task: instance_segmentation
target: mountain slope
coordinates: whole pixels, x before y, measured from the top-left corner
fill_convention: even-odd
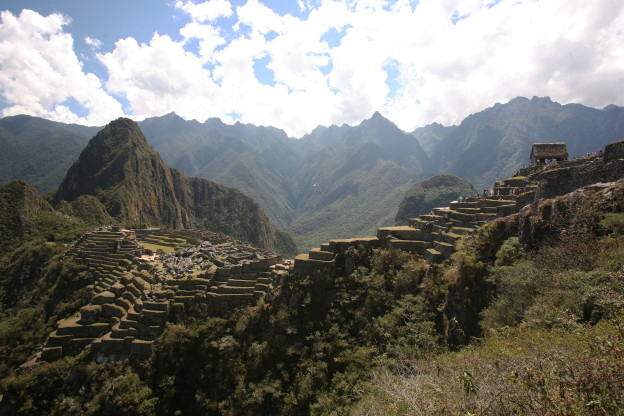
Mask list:
[[[238,191],[204,179],[188,177],[180,171],[169,168],[158,154],[147,143],[138,125],[130,119],[121,118],[110,123],[93,138],[67,173],[54,198],[54,203],[59,205],[63,201],[71,202],[85,195],[92,195],[98,198],[109,214],[122,224],[136,227],[161,226],[176,228],[199,227],[226,233],[232,236],[269,249],[283,248],[287,254],[296,251],[294,243],[275,229],[255,201]]]
[[[45,193],[56,189],[66,171],[78,155],[87,142],[88,137],[81,133],[75,132],[68,125],[30,116],[20,115],[0,119],[0,185],[16,179],[25,179],[41,193]]]
[[[372,233],[377,225],[392,224],[394,214],[407,186],[432,168],[427,156],[416,140],[377,113],[356,127],[344,126],[318,127],[313,133],[298,140],[291,139],[281,130],[242,124],[226,125],[218,119],[209,119],[204,123],[183,120],[174,114],[145,120],[139,124],[150,142],[171,166],[183,170],[186,174],[204,177],[240,190],[256,199],[274,223],[290,231],[302,247],[309,248],[337,235],[353,235]],[[361,206],[368,206],[366,213],[362,213]]]
[[[519,97],[505,104],[499,104],[468,117],[432,148],[432,159],[439,163],[438,170],[469,179],[478,189],[488,187],[497,179],[510,176],[521,167],[529,162],[528,158],[532,142],[566,142],[571,158],[597,150],[609,143],[624,137],[624,108],[615,106],[600,110],[576,104],[561,105],[553,102],[547,97],[530,99]]]
[[[210,119],[202,124],[196,121],[185,121],[173,113],[165,116],[147,119],[139,124],[150,142],[163,156],[170,166],[180,169],[188,175],[203,177],[239,190],[257,200],[277,226],[287,228],[292,219],[293,209],[288,180],[293,174],[299,163],[299,158],[291,149],[289,143],[294,140],[288,138],[283,131],[274,128],[258,127],[238,123],[232,126],[224,124],[218,119]]]
[[[466,180],[452,175],[444,174],[435,176],[423,181],[416,183],[409,188],[400,204],[395,220],[397,225],[406,225],[409,219],[420,215],[429,213],[433,208],[448,206],[451,201],[456,200],[460,197],[472,196],[477,193],[473,186]]]

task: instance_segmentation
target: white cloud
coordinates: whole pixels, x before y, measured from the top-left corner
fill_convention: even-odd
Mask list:
[[[186,118],[206,119],[206,111],[216,111],[220,113],[222,109],[219,103],[217,86],[211,79],[210,71],[203,68],[204,61],[199,57],[184,50],[183,44],[175,42],[169,37],[155,34],[149,44],[138,44],[133,38],[119,39],[113,52],[97,55],[109,72],[109,78],[106,85],[109,91],[125,96],[131,106],[132,116],[137,119],[158,115],[162,115],[173,111]]]
[[[226,0],[211,0],[196,4],[192,1],[186,0],[188,1],[176,1],[175,6],[189,14],[195,22],[210,22],[222,17],[228,17],[232,15],[232,8],[230,2]]]
[[[55,13],[45,18],[32,10],[23,10],[19,17],[7,11],[1,12],[0,37],[0,91],[4,99],[10,105],[2,110],[3,116],[19,114],[29,114],[54,119],[59,121],[89,124],[102,124],[123,114],[121,105],[103,90],[100,81],[95,75],[83,72],[81,64],[73,50],[73,40],[71,35],[64,33],[62,28],[69,23],[69,18]],[[90,113],[87,117],[80,117],[70,111],[66,103],[71,97],[81,105]]]
[[[182,116],[202,120],[214,116],[231,121],[231,114],[239,114],[241,121],[284,128],[291,135],[300,136],[320,125],[357,123],[378,110],[406,131],[430,122],[457,123],[471,113],[518,96],[548,95],[557,102],[577,102],[598,107],[611,103],[624,105],[624,38],[624,2],[613,0],[502,0],[493,6],[490,0],[446,0],[348,1],[326,0],[298,2],[305,18],[277,14],[258,0],[248,0],[236,9],[226,0],[202,2],[178,1],[174,5],[192,17],[180,30],[181,42],[156,34],[148,44],[139,44],[132,38],[119,40],[113,50],[97,55],[109,72],[105,88],[128,99],[135,119],[175,111]],[[8,14],[0,30],[0,83],[5,100],[13,105],[6,111],[13,113],[22,108],[66,118],[72,115],[60,104],[70,95],[94,111],[96,102],[103,114],[119,113],[118,103],[109,97],[93,74],[84,74],[71,48],[71,36],[62,31],[68,20],[56,14],[44,18],[31,11],[18,19]],[[268,68],[274,72],[275,85],[262,85],[254,75],[254,59],[269,57]],[[399,88],[390,95],[385,67],[392,62]],[[198,51],[189,53],[189,44],[199,39]],[[68,88],[69,80],[89,93]],[[340,43],[330,37],[341,35]]]
[[[87,37],[84,38],[85,43],[91,47],[93,49],[100,49],[102,45],[102,43],[100,40],[93,38],[87,36]]]

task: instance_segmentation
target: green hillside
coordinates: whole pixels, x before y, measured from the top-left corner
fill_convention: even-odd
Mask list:
[[[429,213],[434,207],[444,207],[448,206],[450,202],[458,199],[459,197],[466,198],[470,196],[474,196],[477,192],[469,181],[448,174],[446,175],[438,175],[412,185],[406,192],[397,212],[395,219],[396,225],[404,225],[408,223],[408,219],[417,217],[420,215]]]
[[[35,187],[39,193],[45,193],[55,190],[58,186],[67,170],[78,156],[86,144],[90,136],[75,132],[67,125],[34,117],[21,115],[0,119],[0,174],[0,184],[4,184],[17,179],[25,180]]]

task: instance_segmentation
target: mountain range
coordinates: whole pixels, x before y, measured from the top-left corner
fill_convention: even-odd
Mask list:
[[[527,163],[532,142],[566,141],[571,157],[584,155],[624,136],[624,108],[612,105],[600,110],[577,104],[560,105],[546,97],[529,99],[518,97],[505,104],[498,104],[469,116],[456,126],[445,126],[435,123],[406,133],[378,113],[356,126],[319,127],[300,139],[289,138],[281,129],[239,123],[229,125],[214,117],[204,122],[186,121],[174,114],[151,118],[138,123],[147,140],[169,165],[191,176],[203,177],[236,189],[255,199],[276,226],[289,232],[303,251],[330,239],[370,234],[379,226],[393,224],[400,204],[411,185],[439,173],[448,173],[470,180],[478,190],[489,186],[496,180],[510,176]],[[62,124],[27,116],[16,116],[0,119],[0,143],[5,149],[0,181],[4,183],[16,178],[25,178],[41,192],[53,191],[61,181],[62,176],[98,128]],[[38,151],[41,142],[51,147],[52,151]]]

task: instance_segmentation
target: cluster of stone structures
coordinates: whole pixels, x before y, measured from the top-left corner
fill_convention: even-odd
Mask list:
[[[96,360],[147,359],[153,354],[153,340],[162,333],[167,321],[191,312],[194,316],[225,315],[235,307],[254,302],[277,285],[292,265],[292,261],[284,261],[278,255],[232,239],[222,234],[184,230],[126,230],[110,227],[86,232],[65,254],[86,264],[94,271],[97,278],[93,285],[88,286],[79,313],[58,323],[57,327],[49,336],[41,352],[24,366],[31,366],[40,361],[52,361],[68,355],[76,355],[88,347]]]
[[[333,240],[313,249],[307,254],[302,254],[296,257],[293,271],[294,275],[333,275],[336,269],[336,257],[347,248],[360,246],[377,248],[398,249],[412,252],[422,255],[429,263],[438,263],[450,257],[454,251],[458,240],[473,233],[476,228],[493,219],[517,213],[524,207],[542,199],[566,194],[581,187],[601,182],[614,182],[624,177],[624,141],[618,141],[606,146],[604,152],[567,161],[567,150],[564,143],[545,144],[536,142],[531,153],[531,165],[518,171],[514,177],[496,182],[491,195],[480,198],[469,198],[463,202],[453,201],[448,207],[434,208],[429,214],[408,220],[410,225],[379,228],[376,236],[352,239]],[[544,165],[546,158],[550,162]]]

